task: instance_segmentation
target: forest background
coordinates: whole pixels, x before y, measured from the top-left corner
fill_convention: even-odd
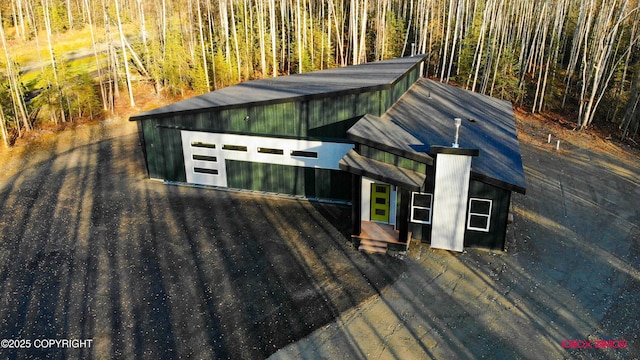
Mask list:
[[[59,126],[89,119],[103,119],[120,111],[119,102],[136,111],[136,89],[148,89],[158,97],[169,102],[252,79],[285,75],[380,60],[413,54],[427,54],[427,76],[474,91],[507,100],[531,113],[546,113],[570,122],[572,127],[579,130],[594,126],[615,128],[620,139],[636,144],[640,122],[640,0],[186,0],[5,0],[0,6],[0,131],[3,146],[10,147],[23,136],[43,127]]]

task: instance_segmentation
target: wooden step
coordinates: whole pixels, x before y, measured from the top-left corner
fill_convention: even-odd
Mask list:
[[[388,243],[383,241],[379,241],[367,239],[361,239],[360,241],[360,245],[364,245],[374,247],[378,247],[386,249],[388,247]]]
[[[372,253],[376,253],[385,254],[387,253],[387,249],[385,248],[372,246],[366,245],[360,245],[358,248],[358,250],[367,252]]]

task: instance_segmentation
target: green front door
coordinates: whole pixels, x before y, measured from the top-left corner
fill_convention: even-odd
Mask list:
[[[390,201],[390,185],[382,184],[375,184],[375,183],[371,185],[371,221],[389,223]]]

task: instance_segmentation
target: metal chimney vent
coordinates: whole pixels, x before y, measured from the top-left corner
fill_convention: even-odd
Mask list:
[[[459,139],[459,129],[461,125],[461,118],[454,118],[455,127],[456,127],[455,139],[453,144],[452,145],[453,148],[459,148],[458,137]]]

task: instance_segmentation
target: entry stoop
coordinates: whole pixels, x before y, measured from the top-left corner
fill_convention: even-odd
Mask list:
[[[358,250],[367,252],[372,253],[377,253],[386,254],[387,252],[387,246],[388,246],[386,242],[372,240],[364,239],[360,239],[360,244],[358,248]]]
[[[392,225],[376,223],[375,222],[363,221],[361,224],[361,233],[358,235],[352,235],[352,239],[355,243],[359,244],[358,249],[365,252],[386,254],[387,250],[406,251],[408,247],[408,242],[411,237],[410,233],[406,242],[399,241],[399,232],[394,229]]]

